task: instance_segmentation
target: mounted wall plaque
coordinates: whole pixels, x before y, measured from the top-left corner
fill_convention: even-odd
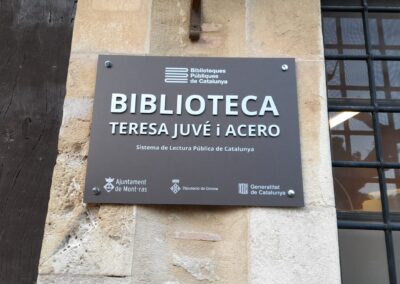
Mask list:
[[[84,201],[88,203],[163,204],[271,206],[296,207],[304,206],[302,182],[295,66],[294,60],[285,58],[208,58],[121,56],[99,56],[96,87]]]

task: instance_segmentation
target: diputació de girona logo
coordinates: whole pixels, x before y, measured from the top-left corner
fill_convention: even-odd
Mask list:
[[[177,194],[181,189],[181,187],[179,185],[180,180],[178,179],[173,179],[172,181],[173,185],[170,188],[171,191],[175,194]]]
[[[114,185],[112,183],[114,180],[114,178],[108,177],[110,178],[105,178],[106,184],[105,183],[104,188],[107,192],[111,192],[114,188]]]

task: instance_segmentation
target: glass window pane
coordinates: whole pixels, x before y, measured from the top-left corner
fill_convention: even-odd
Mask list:
[[[377,95],[378,100],[400,100],[400,61],[374,61],[374,73]]]
[[[323,12],[323,28],[325,52],[327,54],[365,54],[365,44],[363,26],[362,15],[361,13],[345,12],[341,13],[337,12]]]
[[[364,168],[342,168],[338,167],[333,169],[335,196],[336,207],[338,211],[352,211],[375,212],[381,212],[381,202],[378,173],[376,169]]]
[[[368,78],[368,71],[366,61],[356,61],[328,60],[325,62],[326,66],[326,76],[328,92],[328,98],[348,98],[370,100],[370,92]]]
[[[400,213],[400,169],[387,169],[389,170],[385,170],[385,174],[387,190],[388,199],[389,205],[389,209],[391,213]]]
[[[369,19],[368,19],[370,30],[372,49],[372,54],[389,55],[400,55],[400,39],[399,35],[400,31],[400,13],[369,13]]]
[[[372,115],[369,113],[365,113],[345,111],[343,112],[329,112],[329,119],[331,138],[331,151],[333,160],[362,161],[375,161],[376,157],[374,136],[372,119]]]
[[[340,256],[342,276],[342,284],[349,284],[361,283],[365,284],[382,284],[389,283],[389,279],[387,261],[384,232],[382,231],[362,230],[339,229],[339,240]]]
[[[400,113],[379,113],[379,122],[382,136],[382,140],[383,158],[385,162],[400,162]]]

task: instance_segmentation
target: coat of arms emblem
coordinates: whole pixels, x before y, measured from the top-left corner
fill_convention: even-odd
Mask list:
[[[177,194],[181,189],[180,185],[179,187],[179,181],[180,183],[179,179],[173,179],[172,181],[173,185],[170,188],[171,191],[175,194]]]
[[[108,177],[110,178],[105,178],[106,183],[107,182],[104,186],[104,188],[107,192],[111,192],[114,188],[114,185],[112,183],[114,180],[114,178]]]

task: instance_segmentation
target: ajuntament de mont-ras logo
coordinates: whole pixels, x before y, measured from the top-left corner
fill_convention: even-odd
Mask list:
[[[105,183],[104,188],[107,192],[111,192],[114,188],[114,185],[113,184],[114,178],[108,177],[110,178],[105,178],[106,184]]]

